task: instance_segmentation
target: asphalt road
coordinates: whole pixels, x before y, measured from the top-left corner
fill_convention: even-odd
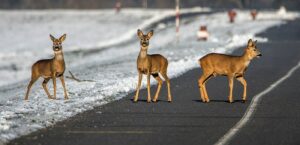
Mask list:
[[[228,89],[228,82],[226,77],[219,77],[212,79],[207,83],[207,87],[211,102],[206,104],[200,102],[200,96],[198,88],[197,81],[201,73],[201,68],[196,68],[177,78],[171,79],[171,86],[173,97],[173,103],[166,102],[167,98],[167,90],[164,83],[158,103],[146,103],[146,91],[145,89],[140,92],[140,99],[143,99],[137,103],[132,103],[133,92],[126,97],[122,99],[80,114],[61,122],[57,123],[55,126],[49,127],[11,141],[9,144],[52,145],[54,144],[59,145],[118,145],[122,144],[135,145],[160,145],[158,144],[189,145],[210,145],[215,143],[233,126],[240,120],[250,103],[241,103],[242,91],[242,85],[235,81],[234,84],[234,99],[237,101],[233,104],[227,103]],[[246,126],[240,130],[234,138],[228,143],[235,145],[272,144],[281,145],[293,145],[300,144],[300,112],[299,97],[300,91],[298,83],[300,82],[300,70],[297,70],[293,75],[270,92],[263,96],[262,100],[259,104],[254,116]],[[300,20],[295,20],[279,27],[272,28],[259,35],[270,39],[268,43],[258,43],[258,47],[263,55],[260,59],[256,59],[252,61],[246,73],[246,79],[248,83],[248,99],[251,100],[253,96],[261,92],[283,76],[300,61]],[[239,49],[234,54],[241,54],[244,49]],[[156,86],[152,86],[152,96],[156,90]]]

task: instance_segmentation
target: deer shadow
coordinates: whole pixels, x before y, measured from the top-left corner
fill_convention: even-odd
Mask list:
[[[148,103],[146,99],[140,99],[136,102],[134,102],[132,98],[130,99],[129,100],[134,103],[143,102]],[[158,100],[155,102],[151,101],[150,103],[158,103],[160,102],[171,103],[165,100]]]
[[[228,100],[210,100],[210,102],[215,103],[230,103]],[[233,100],[235,101],[231,103],[237,103],[238,102],[242,103],[246,103],[248,101],[244,102],[243,100]],[[203,100],[194,100],[192,101],[196,102],[205,103],[201,101]]]

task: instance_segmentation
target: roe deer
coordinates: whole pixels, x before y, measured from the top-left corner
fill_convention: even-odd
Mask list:
[[[140,40],[141,49],[140,50],[137,60],[138,79],[138,83],[135,97],[134,98],[134,102],[137,102],[142,79],[142,75],[145,74],[147,75],[147,87],[148,93],[147,102],[149,103],[151,102],[150,85],[150,75],[152,75],[158,82],[158,87],[154,99],[153,97],[153,102],[157,101],[160,90],[163,83],[162,79],[160,78],[159,73],[160,73],[167,83],[168,91],[168,101],[171,102],[172,100],[170,89],[170,81],[167,75],[168,60],[163,56],[159,54],[156,54],[148,55],[147,52],[149,44],[149,40],[153,35],[153,30],[152,30],[145,35],[143,33],[140,29],[138,29],[137,34]]]
[[[212,53],[205,56],[200,59],[199,58],[199,63],[202,69],[203,73],[199,80],[198,80],[201,97],[202,101],[205,102],[209,102],[209,99],[205,85],[209,78],[219,75],[228,76],[229,82],[229,94],[228,98],[230,103],[234,102],[233,101],[232,93],[233,89],[233,79],[235,78],[242,84],[244,88],[243,93],[243,97],[242,99],[244,103],[246,100],[246,91],[247,83],[244,77],[244,74],[250,62],[253,58],[262,56],[258,49],[257,50],[256,43],[257,41],[253,42],[250,38],[247,47],[244,53],[242,56],[234,56],[222,54]]]
[[[59,77],[61,81],[64,91],[64,98],[68,100],[68,97],[66,89],[63,75],[65,70],[65,65],[64,58],[62,50],[62,43],[65,39],[67,34],[63,34],[59,39],[54,38],[51,34],[50,36],[51,40],[52,40],[53,44],[54,57],[51,59],[46,59],[40,60],[33,64],[32,69],[31,81],[30,82],[27,88],[27,92],[24,100],[28,100],[28,96],[31,88],[33,84],[39,77],[43,77],[44,79],[43,83],[42,84],[43,88],[48,96],[49,99],[56,99],[56,77]],[[54,80],[53,81],[54,93],[54,97],[52,98],[48,90],[47,85],[47,84],[50,79]]]

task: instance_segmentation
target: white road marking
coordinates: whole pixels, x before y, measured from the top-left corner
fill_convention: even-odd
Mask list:
[[[274,83],[272,84],[266,89],[262,92],[254,96],[251,102],[244,115],[239,122],[232,127],[226,134],[215,143],[215,145],[224,145],[228,144],[231,139],[250,121],[253,116],[256,110],[257,106],[261,99],[264,95],[270,92],[280,84],[292,75],[300,66],[300,62],[299,60],[298,64],[288,71],[287,74],[286,74]]]
[[[67,131],[67,133],[78,134],[150,134],[153,132],[149,131]]]

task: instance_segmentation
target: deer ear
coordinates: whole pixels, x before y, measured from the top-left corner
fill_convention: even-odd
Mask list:
[[[58,39],[62,42],[66,39],[66,34],[64,34]]]
[[[252,39],[249,39],[248,42],[248,46],[253,46],[253,42]]]
[[[141,38],[143,37],[143,33],[139,28],[137,31],[137,35],[140,39]]]
[[[153,36],[154,32],[152,29],[150,32],[149,31],[147,35],[149,38]]]
[[[53,42],[55,40],[55,36],[54,38],[50,33],[50,37]]]

